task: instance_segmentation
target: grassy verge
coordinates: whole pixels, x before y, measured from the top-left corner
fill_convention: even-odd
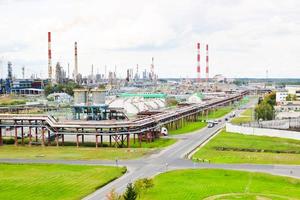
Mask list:
[[[200,120],[205,120],[209,119],[208,120],[220,118],[231,112],[234,108],[233,106],[225,106],[227,107],[222,107],[217,109],[214,111],[210,111],[207,116],[200,117]]]
[[[156,148],[163,148],[173,144],[177,141],[176,139],[166,138],[162,138],[154,140],[154,142],[148,142],[150,143],[144,142],[142,142],[141,148],[151,148],[149,149]],[[133,143],[133,139],[131,139],[131,147],[134,148],[138,148],[140,147],[138,141],[137,139],[135,144]]]
[[[83,147],[77,148],[75,144],[66,142],[64,147],[48,146],[47,147],[35,146],[30,147],[26,146],[21,146],[16,147],[13,145],[7,145],[0,147],[0,158],[23,159],[42,159],[57,160],[55,159],[64,160],[114,160],[115,158],[122,159],[135,159],[147,155],[151,153],[156,149],[165,147],[171,145],[177,141],[174,139],[168,139],[160,138],[151,143],[147,143],[143,141],[141,148],[140,147],[137,139],[135,144],[133,144],[133,138],[131,141],[131,148],[118,148],[100,147],[97,149],[95,148],[95,144],[86,142],[85,145],[92,147]],[[72,145],[74,146],[67,146]]]
[[[195,153],[192,158],[196,160],[208,160],[213,163],[244,163],[267,164],[300,164],[300,141],[296,140],[279,138],[262,136],[256,136],[244,135],[236,133],[228,133],[223,131],[214,138],[206,145]]]
[[[113,180],[121,176],[126,170],[125,168],[121,168],[104,166],[90,166],[68,165],[61,165],[29,164],[0,164],[0,186],[1,190],[0,195],[0,199],[9,199],[20,200],[35,199],[52,200],[61,199],[63,200],[80,199]]]
[[[20,146],[16,147],[12,145],[6,145],[0,148],[0,158],[5,159],[3,158],[10,159],[45,159],[54,160],[58,159],[59,160],[112,160],[118,157],[120,159],[135,159],[151,153],[153,150],[142,148],[131,149],[123,148],[100,148],[96,149],[95,147],[89,147],[79,148],[71,146],[57,147],[50,146],[48,147],[34,146],[30,147],[26,146]]]
[[[245,110],[240,116],[235,118],[231,120],[231,123],[236,124],[247,123],[252,121],[252,117],[253,113],[254,112],[252,108]]]
[[[206,122],[202,122],[199,121],[195,122],[187,122],[187,124],[183,126],[183,127],[176,130],[170,130],[169,133],[170,135],[183,134],[195,131],[201,129],[207,125],[207,123]]]
[[[238,171],[209,169],[194,169],[190,170],[180,170],[164,173],[159,175],[154,178],[154,187],[145,192],[140,198],[144,200],[165,200],[169,199],[176,200],[183,200],[204,199],[208,200],[227,199],[275,199],[279,200],[294,199],[298,199],[300,192],[300,180],[290,178],[258,173]]]
[[[15,98],[4,96],[6,97],[0,97],[0,107],[5,106],[21,105],[22,105],[26,104],[26,100],[22,99],[13,99]]]

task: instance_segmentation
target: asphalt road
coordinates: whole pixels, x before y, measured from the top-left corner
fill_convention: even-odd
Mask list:
[[[213,128],[204,128],[193,133],[175,136],[179,141],[167,148],[155,154],[150,155],[149,157],[136,160],[118,161],[118,166],[126,166],[128,170],[127,173],[118,179],[101,188],[83,199],[88,200],[93,200],[106,199],[106,196],[113,188],[120,193],[124,191],[128,183],[133,182],[140,178],[147,177],[151,177],[163,172],[176,169],[201,168],[229,169],[270,173],[273,174],[300,178],[300,166],[290,165],[269,165],[247,164],[221,164],[199,163],[195,163],[187,158],[188,154],[207,141],[216,134],[217,132],[226,125],[223,117],[223,121]],[[46,160],[29,160],[7,159],[0,159],[0,162],[27,163],[54,163],[71,164],[94,165],[111,165],[115,166],[117,165],[115,161],[75,161],[53,160],[52,161]],[[241,113],[241,111],[236,111],[237,115]]]

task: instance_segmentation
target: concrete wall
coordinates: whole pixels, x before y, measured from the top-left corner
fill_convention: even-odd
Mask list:
[[[230,123],[226,123],[226,131],[229,132],[242,133],[240,134],[251,135],[264,136],[277,137],[284,138],[295,139],[300,140],[300,132],[283,130],[270,129],[264,128],[245,127],[244,126],[234,125]]]

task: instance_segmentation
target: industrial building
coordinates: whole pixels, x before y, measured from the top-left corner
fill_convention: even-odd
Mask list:
[[[106,92],[105,90],[93,89],[77,89],[75,90],[74,91],[74,104],[72,108],[73,108],[73,118],[76,120],[84,119],[85,120],[110,120],[115,119],[117,120],[122,119],[126,119],[126,117],[122,111],[122,109],[112,108],[105,104],[105,98]]]

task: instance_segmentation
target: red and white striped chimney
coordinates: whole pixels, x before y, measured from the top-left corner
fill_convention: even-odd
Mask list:
[[[51,32],[48,32],[48,79],[51,80],[52,80],[52,62],[51,58],[52,60],[51,45]]]
[[[209,75],[209,61],[208,48],[208,44],[206,44],[206,80],[208,83]]]
[[[200,74],[201,71],[200,66],[200,43],[197,43],[197,82],[200,82],[201,75]]]

